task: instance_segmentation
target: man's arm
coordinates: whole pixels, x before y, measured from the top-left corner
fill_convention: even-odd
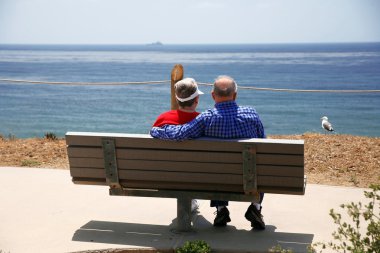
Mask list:
[[[265,134],[263,123],[262,124],[261,120],[259,116],[256,112],[255,110],[254,125],[255,125],[257,138],[267,138]]]
[[[257,128],[258,138],[266,138],[266,137],[263,125],[260,119],[258,117]]]
[[[204,129],[204,125],[200,116],[197,117],[197,118],[190,122],[186,124],[182,125],[166,125],[162,127],[153,127],[150,131],[150,135],[155,138],[167,140],[172,140],[179,141],[189,139],[197,138],[203,135]]]

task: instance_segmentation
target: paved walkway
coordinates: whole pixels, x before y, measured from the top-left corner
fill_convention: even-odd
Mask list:
[[[209,207],[209,201],[201,199],[199,213],[193,217],[195,231],[188,233],[175,233],[176,199],[108,196],[108,187],[76,185],[72,183],[68,170],[0,167],[0,252],[6,253],[45,252],[74,252],[78,251],[113,248],[170,250],[180,246],[187,240],[205,240],[216,252],[267,252],[269,248],[279,245],[286,249],[291,248],[295,252],[306,252],[305,247],[312,242],[332,240],[331,234],[336,228],[328,213],[331,208],[341,211],[339,205],[343,203],[364,201],[363,188],[336,187],[308,184],[305,196],[278,195],[270,194],[265,195],[263,212],[267,227],[265,231],[252,231],[249,222],[243,217],[249,203],[239,202],[231,202],[229,207],[232,221],[226,228],[216,228],[212,226],[214,209]]]

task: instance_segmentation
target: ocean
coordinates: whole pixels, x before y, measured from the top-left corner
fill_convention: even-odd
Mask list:
[[[117,82],[170,80],[171,71],[175,64],[183,64],[185,77],[194,77],[198,82],[212,83],[218,75],[231,75],[240,86],[293,89],[330,90],[380,90],[380,43],[345,43],[343,44],[284,44],[220,45],[9,45],[0,45],[0,79],[41,81],[35,84],[0,81],[0,136],[15,136],[19,138],[42,137],[46,133],[53,133],[62,138],[67,131],[84,131],[134,133],[148,133],[158,114],[170,109],[170,83],[129,85],[68,85],[44,84],[50,82]],[[237,102],[241,105],[254,107],[262,119],[267,135],[288,134],[302,134],[308,132],[323,133],[320,118],[325,115],[333,125],[336,134],[347,134],[380,137],[380,93],[330,93],[312,92],[302,93],[266,91],[239,89]],[[198,111],[203,111],[214,106],[210,94],[211,88],[207,86],[199,86],[205,93],[201,98]]]

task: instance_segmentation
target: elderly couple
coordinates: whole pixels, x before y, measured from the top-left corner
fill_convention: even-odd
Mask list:
[[[161,139],[174,140],[183,140],[197,138],[202,136],[206,136],[220,138],[265,138],[264,128],[260,119],[254,108],[238,106],[235,101],[237,94],[237,84],[230,76],[220,76],[215,80],[211,94],[215,102],[215,107],[202,113],[196,112],[196,108],[199,102],[199,95],[204,94],[198,88],[197,84],[193,78],[186,78],[180,81],[175,84],[175,91],[177,102],[179,106],[179,110],[172,110],[159,115],[150,132],[151,136]],[[246,219],[251,222],[251,226],[255,229],[262,230],[266,228],[261,213],[261,204],[264,194],[260,193],[260,203],[256,203],[252,202],[245,214]],[[214,220],[214,226],[226,226],[227,222],[231,221],[227,207],[228,201],[211,200],[211,207],[217,207],[216,216]]]

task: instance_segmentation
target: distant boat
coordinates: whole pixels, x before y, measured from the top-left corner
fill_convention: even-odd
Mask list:
[[[151,46],[163,46],[163,43],[159,41],[154,42],[146,45]]]

